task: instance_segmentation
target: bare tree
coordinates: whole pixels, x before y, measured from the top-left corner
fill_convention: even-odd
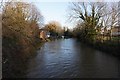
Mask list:
[[[76,21],[81,23],[82,21],[85,25],[83,29],[84,29],[85,37],[89,39],[95,38],[94,37],[96,33],[97,35],[95,27],[99,26],[97,25],[100,24],[100,18],[101,20],[102,16],[106,15],[104,13],[105,6],[106,8],[106,3],[96,2],[73,2],[71,7],[71,11],[69,19],[70,18],[72,20],[78,20]]]
[[[103,9],[105,9],[104,6],[105,8],[105,3],[95,2],[97,3],[91,2],[73,2],[70,9],[71,9],[70,16],[69,18],[72,20],[74,19],[77,20],[75,19],[81,20],[86,22],[87,21],[88,22],[90,18],[90,17],[97,18],[95,17],[100,18],[102,15],[103,17]]]

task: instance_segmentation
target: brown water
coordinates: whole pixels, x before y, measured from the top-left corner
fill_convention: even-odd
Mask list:
[[[96,50],[86,46],[80,43],[76,42],[76,40],[74,39],[59,39],[61,40],[57,40],[45,43],[40,50],[37,51],[37,55],[33,58],[31,59],[27,65],[28,66],[27,69],[26,74],[25,76],[29,78],[118,78],[120,75],[120,60],[115,57],[110,55]]]

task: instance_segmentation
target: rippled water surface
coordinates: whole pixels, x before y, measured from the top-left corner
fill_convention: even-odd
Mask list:
[[[27,74],[26,76],[30,78],[50,78],[54,77],[55,78],[100,78],[98,77],[105,78],[118,78],[120,75],[120,60],[119,60],[115,57],[109,55],[96,50],[88,47],[80,43],[77,43],[76,40],[72,39],[59,39],[61,40],[57,40],[45,43],[40,50],[37,51],[37,55],[29,61],[28,67]]]

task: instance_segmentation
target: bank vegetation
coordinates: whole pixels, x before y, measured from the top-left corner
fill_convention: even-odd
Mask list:
[[[2,24],[2,56],[3,74],[3,78],[6,77],[17,77],[21,75],[19,75],[13,74],[17,72],[21,73],[22,69],[24,70],[22,66],[30,56],[32,56],[35,51],[36,51],[37,47],[40,43],[41,42],[39,38],[39,26],[40,28],[43,22],[43,17],[39,11],[36,7],[36,6],[31,3],[23,2],[17,2],[10,0],[12,1],[6,2],[1,2],[1,6]]]
[[[70,9],[69,18],[70,20],[75,22],[76,23],[76,27],[73,29],[73,33],[74,37],[76,37],[80,41],[88,45],[92,46],[97,49],[104,51],[108,53],[112,53],[116,55],[120,55],[120,49],[119,51],[120,45],[120,33],[119,16],[120,13],[119,8],[119,2],[87,2],[72,2],[71,5]],[[118,30],[114,30],[114,32],[113,31],[113,29],[116,29]],[[114,35],[112,34],[114,33]]]

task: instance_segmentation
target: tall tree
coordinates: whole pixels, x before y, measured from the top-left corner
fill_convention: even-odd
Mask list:
[[[84,28],[85,26],[84,31],[86,35],[85,36],[85,37],[90,39],[94,38],[94,36],[96,33],[95,26],[96,28],[98,24],[101,17],[101,16],[105,15],[103,14],[103,10],[105,9],[105,3],[95,2],[97,3],[91,2],[87,3],[83,2],[73,2],[72,5],[71,9],[72,11],[70,14],[70,19],[74,20],[78,19],[77,20],[78,23],[80,20],[80,24],[82,21],[85,25]]]

